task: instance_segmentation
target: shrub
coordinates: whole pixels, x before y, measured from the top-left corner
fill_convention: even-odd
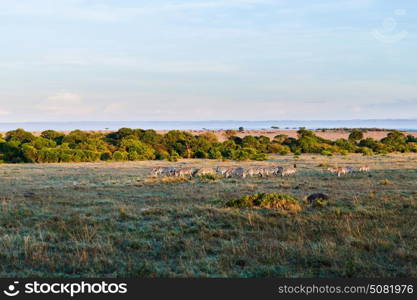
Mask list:
[[[237,132],[236,130],[227,130],[224,132],[224,136],[228,139],[232,138],[234,136],[238,133]]]
[[[100,160],[107,161],[112,159],[112,153],[110,152],[103,152],[102,154],[101,152],[100,159]]]
[[[155,159],[160,160],[168,160],[170,155],[168,152],[162,149],[158,150],[156,150],[155,155]]]
[[[298,201],[292,196],[287,194],[273,193],[260,193],[252,195],[244,196],[240,198],[229,201],[226,204],[227,207],[246,208],[262,208],[275,209],[281,211],[290,213],[294,213],[299,212],[302,208]]]
[[[8,131],[6,134],[6,141],[10,141],[15,140],[13,141],[18,141],[23,144],[24,143],[28,143],[32,142],[36,138],[32,133],[28,132],[23,129],[20,128],[12,131]]]
[[[78,162],[102,160],[132,160],[167,159],[176,162],[180,157],[189,158],[230,159],[241,161],[246,160],[266,160],[268,153],[277,153],[283,155],[293,152],[296,159],[302,153],[320,153],[329,157],[334,153],[345,155],[349,153],[363,153],[363,155],[384,154],[392,152],[417,152],[417,139],[411,135],[407,136],[397,130],[390,131],[387,136],[379,141],[371,138],[363,139],[363,130],[352,130],[349,139],[340,139],[333,141],[327,140],[315,135],[313,131],[302,128],[298,131],[298,139],[282,135],[277,135],[272,142],[265,136],[246,136],[242,138],[236,136],[237,132],[233,130],[225,131],[229,139],[223,142],[218,142],[216,135],[212,132],[206,132],[197,137],[190,133],[178,130],[172,130],[162,136],[153,130],[122,128],[116,132],[104,135],[98,132],[90,132],[78,130],[71,131],[68,135],[52,130],[46,130],[42,132],[40,137],[35,137],[32,133],[19,129],[7,132],[5,139],[0,137],[0,157],[2,161],[14,163],[25,162],[64,162],[71,161]],[[116,153],[115,159],[111,153]]]
[[[41,137],[37,137],[30,143],[32,146],[39,150],[43,148],[55,148],[57,144],[56,143],[54,140],[52,140],[45,138]]]
[[[155,159],[155,151],[153,148],[134,137],[125,137],[127,138],[123,138],[120,142],[120,146],[119,148],[124,151],[130,153],[132,153],[129,157],[130,160],[144,160]]]
[[[278,143],[273,143],[268,146],[268,152],[271,153],[277,153],[281,155],[287,155],[291,151],[289,147],[284,145],[282,145]]]
[[[178,161],[181,158],[179,154],[175,151],[171,151],[170,155],[168,159],[169,161],[174,162]]]
[[[341,151],[340,149],[340,154],[345,156],[346,155],[350,154],[349,153],[349,151],[344,149],[343,149]]]
[[[327,150],[322,150],[320,154],[326,156],[332,156],[333,155],[332,152],[331,152]]]
[[[365,156],[370,156],[374,154],[373,150],[369,148],[365,147],[361,147],[363,148],[360,148],[360,152]]]
[[[113,154],[113,160],[118,161],[122,161],[127,159],[128,154],[127,152],[115,151]]]
[[[57,144],[61,144],[63,139],[65,135],[63,133],[53,130],[46,130],[41,133],[41,137],[47,139],[55,141]]]
[[[23,155],[26,161],[32,163],[37,162],[38,158],[38,152],[36,148],[28,144],[24,144],[22,147],[22,149]]]
[[[130,151],[132,152],[128,152],[128,160],[133,161],[140,160],[140,157],[136,151]]]
[[[208,158],[211,159],[221,159],[222,157],[222,153],[220,151],[213,147],[211,147],[208,152]]]
[[[59,157],[57,149],[47,148],[43,148],[39,150],[38,155],[38,161],[42,163],[55,163],[59,162]]]
[[[211,132],[206,132],[202,134],[199,137],[205,140],[209,143],[217,143],[218,141],[218,139],[215,133]]]
[[[199,159],[208,158],[208,153],[207,153],[203,151],[197,151],[194,156],[196,158],[201,158]]]
[[[363,139],[364,135],[363,136],[363,131],[358,129],[354,129],[350,134],[348,138],[350,142],[356,142]]]

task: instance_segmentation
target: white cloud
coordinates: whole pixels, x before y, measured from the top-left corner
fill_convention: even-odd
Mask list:
[[[68,92],[60,92],[53,95],[47,97],[47,99],[43,101],[38,105],[38,109],[46,113],[54,115],[72,115],[70,116],[79,115],[84,115],[93,112],[94,108],[83,101],[83,98],[79,94]]]
[[[127,103],[112,103],[105,106],[103,111],[104,113],[115,114],[123,113],[129,109],[129,107]]]
[[[80,68],[89,67],[108,67],[124,69],[133,69],[136,71],[162,73],[190,73],[194,72],[209,73],[223,73],[237,71],[237,66],[230,64],[217,61],[202,61],[186,60],[188,61],[155,60],[119,54],[106,54],[92,53],[86,50],[74,49],[61,50],[59,54],[53,53],[48,53],[37,59],[14,61],[8,60],[0,61],[0,67],[6,68],[17,69],[32,67],[47,67],[54,66],[58,67],[67,66]]]
[[[3,109],[0,109],[0,116],[9,115],[11,114],[11,112]]]
[[[137,5],[133,7],[122,7],[110,4],[95,4],[87,1],[73,0],[62,0],[58,1],[44,0],[37,0],[36,2],[31,0],[20,0],[18,1],[0,1],[0,15],[13,15],[46,17],[58,17],[71,18],[83,20],[109,22],[122,21],[140,16],[166,13],[171,14],[177,12],[193,10],[228,7],[233,8],[251,8],[257,5],[275,3],[270,0],[227,0],[199,1],[195,2],[187,1],[168,3],[164,1],[157,3]]]

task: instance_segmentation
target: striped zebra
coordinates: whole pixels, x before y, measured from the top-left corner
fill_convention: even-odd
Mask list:
[[[216,171],[214,169],[210,168],[200,168],[202,169],[198,169],[194,172],[193,176],[195,177],[199,177],[207,175],[216,175]]]
[[[175,170],[174,175],[176,177],[187,177],[192,178],[196,171],[195,169],[188,167],[182,167],[184,168],[179,168]]]
[[[172,167],[156,167],[152,169],[150,175],[153,176],[157,177],[158,176],[173,176],[175,173],[176,168]]]
[[[247,174],[246,175],[245,169],[241,168],[237,168],[233,169],[233,170],[231,174],[231,177],[240,178],[246,178]]]
[[[331,173],[337,175],[337,177],[342,177],[340,176],[345,175],[350,172],[349,171],[347,168],[342,167],[339,167],[335,168],[328,168],[327,170]]]
[[[369,172],[370,170],[369,166],[363,166],[359,168],[359,172]]]

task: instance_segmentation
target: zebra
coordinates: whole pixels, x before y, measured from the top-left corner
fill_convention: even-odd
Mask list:
[[[295,163],[292,168],[288,168],[286,169],[282,168],[281,175],[280,173],[281,177],[290,176],[296,174],[297,170],[297,166]]]
[[[339,168],[328,168],[327,170],[333,174],[337,174],[337,177],[341,177],[341,175],[345,175],[350,171],[346,168],[342,167],[337,167]]]
[[[156,167],[151,170],[151,176],[173,176],[175,172],[176,169],[172,167]]]
[[[357,170],[355,168],[348,166],[345,168],[347,171],[347,173],[356,173]]]
[[[216,173],[216,171],[211,168],[200,168],[202,169],[198,169],[194,172],[193,176],[196,177],[198,177],[206,175],[215,175]]]
[[[262,176],[263,170],[262,172],[262,168],[252,167],[253,168],[249,168],[244,171],[245,172],[245,176],[250,177],[258,176]]]
[[[154,176],[155,177],[161,175],[166,168],[162,167],[154,167],[156,168],[152,168],[151,171],[150,176]]]
[[[275,176],[282,176],[282,174],[284,170],[284,168],[280,166],[276,167],[273,167],[272,170],[272,175]]]
[[[180,168],[175,170],[174,172],[174,176],[177,177],[189,177],[189,178],[193,177],[196,171],[195,169],[188,167],[183,167],[185,168]]]
[[[231,168],[223,167],[217,167],[215,170],[217,174],[221,176],[225,176],[226,174],[230,169]]]
[[[363,166],[359,168],[359,172],[369,172],[370,170],[369,166]]]
[[[247,174],[246,175],[245,169],[241,168],[237,168],[233,170],[231,174],[231,177],[237,177],[246,178]]]
[[[289,168],[287,169],[283,169],[283,171],[281,173],[281,177],[290,176],[296,174],[297,170],[296,168]]]

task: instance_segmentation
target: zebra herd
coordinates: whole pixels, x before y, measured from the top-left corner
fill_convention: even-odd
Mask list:
[[[243,168],[239,167],[235,168],[226,167],[208,168],[202,168],[180,167],[177,168],[173,167],[157,167],[152,169],[150,175],[156,177],[160,176],[167,177],[190,177],[188,178],[207,176],[218,176],[226,178],[231,178],[264,177],[283,177],[288,176],[295,175],[297,170],[295,165],[289,168],[285,168],[280,166],[268,167],[257,167]]]
[[[369,166],[363,166],[358,168],[354,168],[349,166],[345,167],[329,168],[327,170],[332,174],[336,175],[339,177],[341,177],[343,175],[361,173],[366,173],[370,171],[370,170]]]
[[[280,166],[264,167],[251,167],[247,168],[237,167],[198,168],[186,167],[156,167],[152,169],[150,175],[154,177],[181,177],[196,178],[206,176],[217,176],[225,178],[243,178],[260,177],[264,178],[271,177],[282,177],[295,175],[297,171],[297,167],[295,163],[292,167],[285,168]],[[347,166],[345,167],[328,168],[327,171],[338,177],[344,175],[362,173],[366,173],[370,171],[369,166],[364,166],[357,168]]]

